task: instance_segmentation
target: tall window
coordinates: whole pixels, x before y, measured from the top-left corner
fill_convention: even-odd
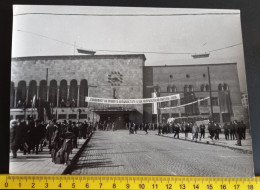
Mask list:
[[[16,100],[17,102],[15,103],[18,103],[20,101],[22,104],[25,103],[26,97],[26,82],[24,81],[20,81],[18,84],[17,91],[17,95]]]
[[[205,91],[205,87],[202,83],[201,87],[201,91]]]
[[[218,90],[221,91],[223,91],[223,85],[221,84],[218,85]]]
[[[47,100],[47,84],[46,80],[42,80],[40,81],[39,90],[39,96],[41,100]]]
[[[184,88],[184,92],[189,92],[189,90],[188,85],[185,85]]]
[[[88,102],[85,102],[85,97],[88,96],[88,84],[87,80],[83,79],[82,81],[81,79],[80,85],[80,89],[79,100],[80,98],[79,102],[79,106],[81,107],[85,107],[88,106]]]
[[[200,102],[200,106],[208,106],[208,100],[206,99],[201,101]],[[205,98],[200,98],[203,99]]]
[[[218,98],[217,97],[213,97],[211,98],[212,104],[212,106],[218,106]]]
[[[28,94],[28,103],[30,104],[33,99],[33,98],[37,93],[37,82],[35,80],[31,80],[33,81],[30,81],[29,85]]]
[[[78,93],[77,80],[73,79],[73,81],[72,79],[70,83],[69,98],[71,102],[72,103],[74,104],[73,107],[78,105],[76,105],[77,101],[77,95]]]
[[[50,81],[49,94],[49,102],[51,102],[52,106],[56,107],[57,105],[57,82],[56,80],[52,80]]]
[[[67,100],[67,81],[65,80],[61,80],[60,84],[59,97],[59,102],[61,105],[61,102],[65,102],[62,104],[65,104]]]

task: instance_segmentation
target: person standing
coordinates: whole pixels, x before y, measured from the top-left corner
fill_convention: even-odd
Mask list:
[[[17,152],[20,146],[23,142],[23,139],[22,134],[19,134],[18,123],[18,121],[16,120],[11,120],[10,123],[10,148],[12,152],[13,156],[13,158],[17,158]]]
[[[77,141],[78,136],[79,134],[79,130],[75,123],[76,122],[73,122],[72,129],[74,135],[73,142],[73,148],[78,148]]]
[[[228,140],[229,140],[229,128],[226,122],[223,127],[224,131],[225,139]]]
[[[195,122],[192,127],[192,140],[196,140],[194,141],[197,142],[199,130],[199,128],[196,122]]]
[[[237,123],[237,129],[236,127],[237,131],[236,129],[237,137],[237,144],[236,145],[238,146],[242,146],[241,141],[243,137],[243,124],[242,126],[240,122]]]
[[[246,126],[242,120],[240,123],[243,130],[243,134],[242,139],[245,140],[246,138]]]
[[[201,124],[199,128],[200,132],[200,141],[201,139],[201,138],[205,138],[205,125],[203,124]]]
[[[175,132],[174,135],[174,139],[176,136],[178,140],[179,139],[180,127],[179,123],[174,124],[173,122],[172,126],[173,124],[173,128]]]

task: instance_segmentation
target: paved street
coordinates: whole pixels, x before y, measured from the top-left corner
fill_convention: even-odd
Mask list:
[[[144,131],[140,131],[138,135],[129,135],[128,131],[124,130],[120,131],[96,131],[92,137],[88,145],[83,152],[72,172],[72,174],[96,174],[101,175],[110,174],[117,174],[142,175],[146,174],[151,175],[178,175],[211,176],[225,176],[248,177],[253,176],[252,167],[253,167],[252,154],[246,154],[239,151],[223,147],[180,140],[159,136],[152,134],[145,135]]]

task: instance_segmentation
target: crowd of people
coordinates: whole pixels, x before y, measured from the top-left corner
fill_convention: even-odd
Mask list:
[[[13,154],[13,158],[17,158],[17,153],[19,150],[23,152],[24,155],[33,153],[37,154],[42,151],[43,151],[43,147],[47,147],[51,155],[52,161],[55,163],[68,164],[69,159],[69,155],[72,151],[72,149],[78,147],[78,139],[87,139],[90,135],[94,129],[93,123],[87,121],[81,122],[74,122],[65,120],[62,122],[57,122],[55,119],[50,121],[45,122],[41,120],[35,120],[28,116],[27,120],[10,120],[10,148]]]
[[[172,138],[178,138],[180,137],[180,133],[184,133],[184,136],[186,140],[191,132],[192,136],[192,140],[197,141],[205,138],[206,130],[209,134],[209,138],[212,140],[220,140],[219,135],[223,132],[226,140],[237,140],[237,144],[235,145],[241,146],[241,140],[245,140],[246,136],[246,125],[241,121],[239,122],[236,120],[229,123],[225,123],[222,128],[222,126],[216,122],[211,121],[206,124],[201,123],[199,124],[196,122],[179,122],[165,123],[166,124],[161,123],[160,122],[157,128],[157,124],[153,123],[143,123],[139,124],[132,122],[127,122],[125,128],[129,130],[129,134],[137,134],[137,130],[145,131],[145,134],[148,134],[148,131],[153,131],[158,130],[158,135],[167,134],[174,134]]]

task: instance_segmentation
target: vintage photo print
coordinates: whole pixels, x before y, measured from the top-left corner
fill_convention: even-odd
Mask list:
[[[51,6],[13,5],[13,30],[10,95],[10,174],[63,174],[130,175],[167,175],[233,177],[254,177],[247,93],[240,15],[240,10],[151,8]]]

